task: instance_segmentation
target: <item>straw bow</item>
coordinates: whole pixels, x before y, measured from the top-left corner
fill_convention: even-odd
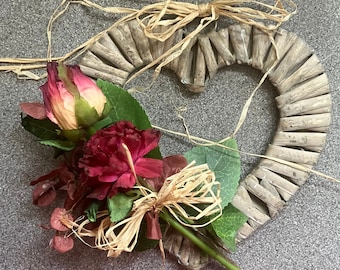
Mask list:
[[[201,4],[195,4],[168,0],[166,1],[149,5],[143,8],[138,12],[136,17],[143,27],[146,35],[151,38],[154,38],[160,41],[164,41],[172,35],[177,30],[185,26],[197,18],[205,18],[204,20],[208,24],[216,20],[221,16],[224,17],[228,17],[238,22],[256,26],[266,32],[276,29],[284,22],[288,20],[295,11],[291,12],[284,8],[283,2],[287,2],[291,7],[296,8],[295,2],[283,0],[276,0],[275,5],[270,5],[256,1],[250,0],[215,0],[209,3]],[[167,26],[166,32],[158,33],[154,33],[153,30],[158,26]],[[265,26],[256,20],[276,22],[275,26]],[[250,6],[245,6],[246,2],[257,5],[257,9]],[[166,18],[167,14],[175,17],[173,18]],[[141,19],[145,14],[150,14],[145,17]]]
[[[220,184],[215,179],[215,175],[206,164],[195,166],[191,163],[178,173],[167,178],[161,189],[158,193],[154,192],[142,186],[135,186],[135,188],[141,191],[144,195],[135,201],[130,216],[117,223],[112,223],[107,211],[98,212],[97,218],[103,218],[97,230],[86,229],[85,226],[91,222],[87,219],[79,224],[70,220],[66,216],[60,221],[66,226],[72,230],[76,236],[82,240],[83,237],[95,237],[95,248],[104,250],[108,250],[108,256],[117,257],[124,251],[131,252],[137,243],[140,227],[144,216],[151,211],[155,213],[157,218],[159,212],[165,209],[179,222],[185,226],[194,228],[199,227],[204,227],[220,217],[222,213],[220,193]],[[195,220],[214,215],[212,219],[203,224],[195,224]],[[195,214],[188,214],[184,207],[189,207],[194,210]],[[199,204],[205,204],[204,210],[198,207]]]
[[[215,0],[209,3],[201,4],[200,5],[189,3],[167,0],[167,1],[149,5],[143,8],[137,13],[135,17],[144,30],[144,34],[149,38],[163,42],[172,36],[178,30],[184,27],[196,19],[202,18],[196,28],[183,39],[170,49],[131,77],[127,83],[153,66],[159,64],[155,71],[154,80],[158,77],[162,67],[172,61],[182,53],[192,39],[211,23],[217,20],[221,17],[227,17],[241,23],[254,26],[269,34],[272,31],[276,30],[284,22],[289,20],[290,16],[296,12],[296,5],[293,1],[287,0],[276,0],[275,5],[271,5],[251,0]],[[290,13],[284,6],[284,2],[294,9]],[[266,21],[275,22],[271,25],[267,25],[262,22]]]

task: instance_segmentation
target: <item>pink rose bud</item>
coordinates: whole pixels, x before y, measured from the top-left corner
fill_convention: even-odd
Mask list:
[[[107,101],[105,96],[99,87],[90,78],[83,74],[78,66],[66,66],[61,63],[53,62],[47,63],[48,81],[40,87],[42,92],[47,116],[51,121],[55,123],[63,130],[73,130],[92,125],[100,119]]]

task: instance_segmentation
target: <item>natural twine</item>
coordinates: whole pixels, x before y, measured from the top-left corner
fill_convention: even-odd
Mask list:
[[[137,243],[140,228],[143,218],[147,212],[152,211],[157,213],[161,211],[165,208],[179,222],[185,226],[193,228],[202,227],[206,226],[221,216],[222,212],[220,193],[220,183],[215,179],[215,175],[206,164],[195,166],[193,161],[178,173],[167,178],[162,187],[158,193],[152,191],[142,186],[138,185],[133,187],[145,195],[134,201],[130,216],[117,223],[111,223],[108,211],[101,211],[97,216],[98,219],[102,219],[98,228],[94,230],[85,229],[90,222],[87,218],[79,224],[71,220],[65,215],[60,221],[71,230],[74,234],[84,242],[84,237],[93,237],[95,244],[91,247],[103,250],[108,250],[108,256],[117,257],[124,251],[131,252]],[[193,223],[201,218],[213,215],[212,219],[202,224]],[[183,208],[188,207],[195,210],[197,214],[191,215]],[[204,204],[206,208],[200,209],[197,205]]]
[[[168,51],[132,76],[129,81],[150,68],[157,64],[160,65],[156,68],[155,79],[158,75],[162,67],[180,55],[187,46],[191,40],[207,26],[221,17],[228,17],[238,22],[252,25],[267,33],[271,32],[278,28],[281,24],[289,19],[291,15],[296,12],[296,4],[290,0],[276,0],[274,5],[265,4],[258,1],[248,0],[216,0],[206,4],[197,5],[191,3],[177,2],[169,0],[162,2],[156,3],[146,6],[139,10],[119,7],[104,7],[87,0],[76,1],[68,0],[63,0],[54,11],[49,21],[47,28],[47,33],[48,45],[46,58],[0,58],[0,71],[12,72],[16,73],[19,79],[27,79],[40,80],[47,75],[39,76],[31,72],[36,69],[45,68],[48,61],[56,61],[69,62],[84,52],[96,42],[104,34],[121,23],[136,19],[143,28],[146,37],[164,41],[172,35],[177,30],[184,27],[197,18],[201,18],[198,26],[181,41]],[[65,13],[71,4],[78,4],[100,10],[104,12],[118,14],[126,14],[126,16],[117,21],[107,29],[94,36],[70,52],[60,57],[52,57],[52,31],[53,25],[57,19]],[[261,21],[271,21],[275,25],[268,26],[264,25]],[[166,28],[163,32],[157,32],[160,25]],[[293,9],[290,13],[285,7],[284,3]],[[251,7],[255,4],[256,8]]]

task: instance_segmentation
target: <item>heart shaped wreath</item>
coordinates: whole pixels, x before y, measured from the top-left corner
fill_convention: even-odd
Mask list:
[[[280,0],[275,6],[261,5],[270,9],[266,18],[278,22],[277,26],[265,26],[254,20],[263,17],[263,13],[245,8],[237,9],[241,1],[234,3],[216,1],[203,6],[167,1],[160,5],[154,4],[126,17],[98,36],[84,49],[88,49],[79,66],[67,66],[60,62],[49,62],[47,66],[48,80],[41,88],[45,104],[22,103],[21,108],[27,115],[21,119],[24,128],[39,138],[41,143],[55,148],[55,156],[61,160],[60,166],[30,183],[35,186],[33,193],[33,203],[39,206],[46,206],[54,202],[58,194],[64,193],[64,205],[55,209],[51,215],[50,226],[56,232],[49,245],[60,252],[65,252],[73,248],[73,238],[77,237],[89,246],[108,251],[108,256],[118,257],[123,251],[144,250],[158,245],[163,253],[163,247],[179,256],[178,238],[173,229],[197,246],[205,254],[215,259],[228,269],[238,269],[235,264],[223,256],[222,249],[234,250],[237,242],[246,237],[276,214],[305,181],[323,146],[327,129],[330,123],[330,98],[327,78],[317,58],[303,41],[293,34],[283,30],[272,32],[291,15],[284,10]],[[182,155],[163,157],[158,147],[160,132],[151,125],[143,109],[129,93],[115,84],[122,85],[127,82],[132,72],[143,66],[132,78],[157,63],[156,76],[163,66],[175,71],[183,83],[193,92],[203,91],[206,81],[213,78],[219,67],[236,63],[250,65],[262,71],[278,89],[280,94],[277,99],[281,117],[278,131],[259,166],[239,184],[240,164],[236,141],[231,138],[206,146],[197,146]],[[208,24],[220,16],[228,16],[244,24],[237,24],[221,30],[198,35]],[[192,268],[199,268],[207,262],[205,255],[189,260],[187,255],[179,260]],[[204,17],[196,30],[185,36],[182,28],[195,17]],[[83,73],[95,78],[101,78],[95,83]],[[162,18],[170,13],[176,19]],[[94,5],[88,1],[82,1],[87,5]],[[253,200],[253,195],[262,201]]]

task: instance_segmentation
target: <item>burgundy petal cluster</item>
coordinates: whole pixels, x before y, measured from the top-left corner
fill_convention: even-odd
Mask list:
[[[47,174],[42,176],[31,182],[31,185],[35,185],[35,189],[33,191],[33,204],[37,205],[41,207],[50,205],[56,199],[57,195],[57,190],[64,189],[67,191],[69,197],[72,198],[75,191],[75,176],[73,172],[71,172],[66,164],[63,164]]]
[[[109,127],[96,132],[85,145],[83,157],[79,160],[79,166],[83,171],[80,179],[83,185],[92,187],[92,191],[87,198],[95,198],[101,200],[114,195],[118,192],[126,191],[132,188],[136,182],[136,175],[145,178],[155,178],[161,176],[163,169],[163,164],[162,160],[143,157],[158,145],[160,137],[160,132],[154,129],[138,130],[131,122],[125,121],[121,121]]]

